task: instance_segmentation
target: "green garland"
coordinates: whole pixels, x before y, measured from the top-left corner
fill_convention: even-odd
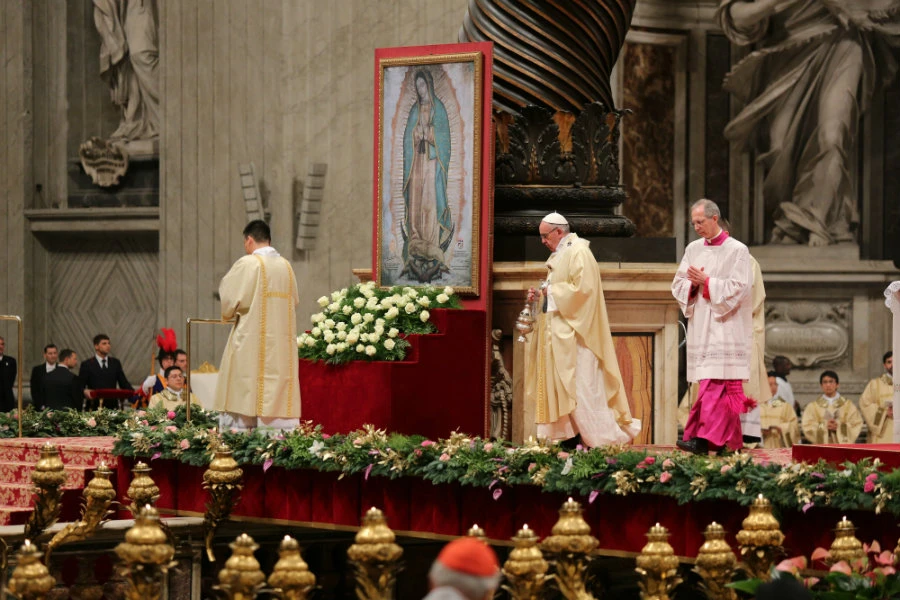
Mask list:
[[[308,422],[293,432],[275,435],[258,430],[249,433],[227,432],[220,434],[241,464],[335,472],[387,477],[419,477],[436,484],[453,482],[492,489],[498,497],[508,485],[537,485],[545,491],[586,496],[591,502],[599,494],[657,494],[675,498],[680,504],[705,500],[730,500],[746,506],[760,493],[781,509],[805,511],[815,506],[851,510],[871,510],[900,515],[900,471],[881,472],[878,459],[834,466],[821,461],[813,465],[798,462],[790,465],[754,464],[747,453],[723,458],[696,456],[679,452],[651,454],[622,447],[606,447],[566,452],[556,445],[533,443],[517,446],[454,433],[447,439],[437,440],[387,433],[369,426],[346,435],[328,435]],[[193,465],[208,464],[215,441],[215,414],[192,408],[193,423],[185,424],[181,410],[174,415],[163,415],[157,408],[147,412],[144,418],[127,419],[119,432],[113,453],[131,457],[174,459]]]
[[[127,417],[127,413],[115,410],[103,409],[87,412],[78,411],[70,409],[62,410],[36,410],[30,406],[22,411],[22,429],[24,437],[79,437],[114,436]],[[0,438],[12,438],[18,435],[18,414],[16,410],[5,413],[0,412]]]

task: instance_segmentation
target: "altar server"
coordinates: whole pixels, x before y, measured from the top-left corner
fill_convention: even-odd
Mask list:
[[[861,432],[863,421],[859,411],[851,401],[841,396],[838,391],[839,379],[836,372],[827,369],[820,376],[820,383],[823,393],[819,398],[807,405],[803,412],[801,428],[804,436],[810,443],[819,444],[833,443],[846,444],[854,443]]]
[[[763,442],[763,448],[787,448],[796,443],[800,443],[800,439],[797,415],[792,406],[778,395],[777,373],[771,370],[768,374],[768,385],[771,395],[767,401],[760,403],[760,413]]]
[[[867,443],[893,443],[893,388],[892,367],[893,363],[892,352],[888,351],[883,358],[883,364],[885,371],[880,377],[873,379],[868,383],[859,400],[859,408],[867,424],[868,431],[867,438]]]

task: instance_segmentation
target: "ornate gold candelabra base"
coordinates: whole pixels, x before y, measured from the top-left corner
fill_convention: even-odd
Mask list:
[[[229,600],[252,600],[263,587],[266,579],[254,554],[259,547],[251,537],[244,533],[239,536],[230,546],[233,554],[227,559],[225,566],[219,573],[219,584],[216,589],[222,591]]]
[[[122,572],[128,583],[128,589],[126,596],[128,600],[158,600],[161,596],[163,578],[173,565],[174,549],[168,542],[166,535],[159,526],[159,517],[155,508],[147,506],[139,511],[134,526],[126,532],[125,539],[114,550],[124,565]]]
[[[8,582],[8,590],[20,600],[42,600],[56,584],[55,578],[49,574],[49,570],[41,561],[41,551],[26,538],[17,555],[17,563]]]
[[[742,567],[750,577],[768,581],[770,577],[771,566],[785,554],[782,545],[784,538],[777,520],[772,513],[772,505],[761,493],[754,501],[750,508],[750,515],[742,522],[742,528],[738,533],[736,537],[739,544],[742,562]]]
[[[208,559],[213,563],[215,559],[212,546],[216,529],[221,522],[228,519],[233,508],[238,501],[239,493],[242,488],[242,472],[227,445],[222,444],[216,449],[214,457],[203,477],[203,488],[209,492],[210,498],[204,518],[204,536]]]
[[[736,594],[733,589],[726,587],[731,581],[737,559],[731,548],[725,540],[726,532],[722,526],[714,522],[707,527],[704,535],[706,540],[699,550],[694,570],[702,579],[702,587],[710,600],[736,600]]]
[[[268,579],[269,586],[279,593],[284,600],[306,600],[316,584],[316,579],[314,574],[310,572],[307,563],[303,560],[298,542],[289,536],[285,536],[279,548],[279,559],[276,563],[271,574]]]
[[[599,544],[598,540],[590,534],[590,527],[583,518],[581,505],[570,497],[559,510],[560,518],[552,529],[551,534],[541,544],[541,549],[549,554],[555,571],[554,579],[561,594],[568,600],[589,600],[595,597],[586,589],[585,576],[586,570],[591,559],[590,554]]]
[[[64,466],[56,446],[48,442],[41,448],[41,455],[32,474],[35,497],[34,509],[24,529],[24,534],[26,539],[36,540],[52,525],[58,520],[61,507],[62,492],[61,487],[66,480]]]
[[[844,561],[853,568],[855,562],[860,561],[866,557],[861,540],[855,537],[855,528],[852,522],[844,516],[835,529],[835,538],[829,550],[828,565],[836,564],[837,562]]]
[[[511,540],[516,544],[503,566],[502,573],[507,583],[503,587],[510,595],[513,600],[538,600],[543,597],[544,586],[548,578],[546,574],[550,566],[544,558],[538,543],[538,536],[525,524]]]
[[[112,472],[103,461],[94,472],[93,477],[83,492],[84,503],[80,520],[74,523],[70,523],[53,537],[47,545],[46,554],[46,560],[49,565],[51,553],[60,545],[77,541],[82,541],[93,535],[98,528],[106,521],[110,514],[110,507],[117,495],[110,479]]]
[[[647,535],[648,541],[637,558],[637,572],[640,576],[641,597],[645,600],[669,600],[672,590],[682,581],[678,574],[679,562],[672,547],[667,541],[670,532],[658,523],[649,530]]]
[[[355,568],[356,592],[358,600],[389,600],[393,599],[397,573],[401,567],[400,562],[403,552],[402,548],[395,543],[395,534],[388,528],[383,512],[373,507],[364,515],[362,526],[355,537],[355,543],[348,548],[347,556]]]

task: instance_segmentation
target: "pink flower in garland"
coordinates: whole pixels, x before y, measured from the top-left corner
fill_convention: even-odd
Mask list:
[[[485,444],[484,443],[483,450],[486,452],[490,452],[493,448],[493,444],[489,442]]]
[[[673,476],[672,473],[671,473],[667,471],[662,472],[660,475],[659,481],[662,483],[666,483],[670,480],[671,480]]]
[[[176,432],[178,427],[171,425],[165,427],[165,432],[170,433]]]
[[[450,457],[450,455],[446,453],[442,453],[439,458],[439,460],[444,462],[449,461]]]
[[[863,489],[865,493],[872,493],[875,489],[875,482],[878,477],[878,473],[871,473],[866,477]]]
[[[663,461],[662,465],[663,469],[667,469],[672,467],[676,464],[670,459],[668,458]]]
[[[648,456],[642,461],[648,465],[652,465],[656,463],[656,458],[653,456]]]
[[[176,414],[174,411],[168,411],[167,414],[167,419],[172,420],[175,418]]]
[[[423,447],[428,447],[436,445],[436,442],[429,440],[423,440],[420,445]]]
[[[97,423],[95,419],[96,418],[91,417],[86,423],[89,427],[96,427]]]
[[[721,474],[725,474],[726,473],[732,469],[732,466],[726,464],[721,467],[720,472]]]
[[[564,451],[561,451],[557,453],[557,458],[562,459],[566,459],[570,457],[569,453]]]
[[[180,446],[182,450],[187,450],[190,446],[190,441],[186,439],[182,439],[180,443]]]

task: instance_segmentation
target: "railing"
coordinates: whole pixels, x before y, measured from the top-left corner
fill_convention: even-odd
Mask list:
[[[186,344],[187,366],[185,374],[185,395],[186,421],[191,422],[191,403],[190,399],[191,389],[190,379],[191,365],[191,356],[192,324],[230,325],[236,327],[239,321],[239,314],[233,320],[217,319],[209,319],[188,317],[186,321]]]
[[[22,428],[23,396],[23,378],[24,332],[23,319],[17,315],[0,315],[0,321],[13,321],[17,322],[18,338],[17,383],[17,397],[18,409],[17,413],[18,419],[18,437],[22,437],[23,432]]]

